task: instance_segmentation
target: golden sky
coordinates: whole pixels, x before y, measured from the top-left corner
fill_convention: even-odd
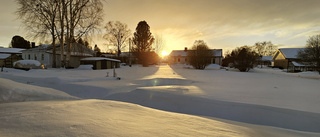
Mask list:
[[[139,21],[145,20],[149,25],[153,34],[161,35],[166,43],[166,48],[167,52],[174,50],[180,50],[186,47],[191,47],[195,40],[203,40],[212,48],[221,48],[225,51],[244,45],[252,45],[256,42],[261,41],[269,41],[282,47],[303,47],[310,35],[320,34],[320,0],[106,0],[104,7],[104,24],[109,21],[120,21],[127,24],[133,33]],[[18,6],[11,0],[1,0],[0,13],[1,18],[0,25],[0,45],[6,47],[14,35],[20,35],[26,38],[25,31],[20,25],[20,20],[17,20],[14,12]],[[103,39],[95,38],[94,43],[98,44],[102,50],[106,50]]]

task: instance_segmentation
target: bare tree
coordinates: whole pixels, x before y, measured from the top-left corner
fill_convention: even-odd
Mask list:
[[[155,39],[153,44],[154,50],[158,55],[162,54],[160,53],[164,48],[166,44],[164,39],[163,39],[162,35],[155,34],[154,37]]]
[[[61,55],[60,57],[62,62],[61,65],[63,66],[65,59],[67,64],[70,59],[72,43],[78,39],[89,34],[97,30],[97,26],[102,22],[102,15],[103,5],[100,0],[17,0],[20,7],[17,12],[19,16],[23,21],[26,28],[33,34],[35,34],[33,38],[46,37],[49,33],[52,37],[53,53],[53,67],[57,66],[56,65],[56,47],[55,41],[57,37],[60,41],[61,45]],[[68,42],[67,43],[67,57],[68,58],[64,59],[65,48],[64,50],[64,41]]]
[[[50,34],[52,38],[53,54],[53,62],[52,67],[56,68],[56,48],[55,41],[56,37],[55,30],[55,23],[57,15],[58,7],[57,0],[17,0],[17,2],[19,6],[17,13],[18,13],[19,17],[23,22],[26,28],[36,35],[35,36],[35,37],[44,36],[44,37]]]
[[[131,36],[131,31],[127,26],[126,24],[122,23],[119,21],[109,21],[105,26],[106,33],[103,38],[107,40],[109,45],[107,46],[115,46],[117,49],[118,58],[120,56],[121,52],[125,47],[124,43],[128,41],[130,36]]]
[[[254,46],[253,46],[256,52],[257,53],[261,56],[273,56],[273,55],[276,51],[277,50],[277,46],[273,45],[271,41],[265,41],[261,42],[256,42]]]
[[[73,43],[83,36],[87,36],[90,32],[93,32],[98,29],[97,26],[99,26],[101,23],[103,19],[102,18],[103,5],[101,1],[99,0],[66,0],[68,4],[66,7],[65,21],[67,32],[66,36],[67,44],[67,53],[66,64],[68,67],[71,54],[71,51]]]

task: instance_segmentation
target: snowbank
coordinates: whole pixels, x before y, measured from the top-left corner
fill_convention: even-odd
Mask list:
[[[83,70],[93,70],[93,65],[81,65],[76,69]]]
[[[53,89],[40,87],[16,82],[9,80],[1,78],[0,79],[0,103],[13,102],[29,101],[48,100],[57,100],[74,99],[78,99],[63,92]]]
[[[221,69],[221,66],[217,64],[212,64],[208,65],[205,69],[210,70],[217,70]]]
[[[0,134],[3,136],[44,136],[48,137],[52,136],[64,136],[68,137],[79,136],[102,137],[104,136],[131,137],[146,137],[155,136],[168,137],[187,136],[194,137],[199,136],[222,137],[262,137],[279,136],[284,137],[307,136],[312,137],[320,134],[297,132],[289,130],[260,126],[250,126],[247,128],[248,125],[237,125],[231,122],[222,122],[218,120],[203,118],[202,117],[175,113],[152,109],[134,104],[114,101],[88,100],[80,100],[78,101],[47,101],[15,103],[10,103],[0,104],[0,110],[6,111],[0,111]]]

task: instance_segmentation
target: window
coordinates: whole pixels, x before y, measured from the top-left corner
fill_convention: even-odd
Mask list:
[[[34,60],[37,60],[37,55],[35,53],[34,58]]]
[[[44,60],[44,54],[41,54],[41,60]]]
[[[30,61],[30,54],[28,54],[28,58]]]
[[[178,58],[178,62],[180,62],[180,58]]]

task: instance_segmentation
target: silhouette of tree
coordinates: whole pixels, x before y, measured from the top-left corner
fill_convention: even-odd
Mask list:
[[[273,55],[276,51],[277,50],[277,46],[273,45],[271,41],[265,41],[261,42],[256,42],[254,46],[253,46],[256,52],[257,53],[261,56],[273,56]]]
[[[247,72],[252,68],[253,68],[254,63],[256,63],[259,58],[259,54],[247,47],[239,47],[241,48],[237,48],[231,52],[231,57],[234,57],[234,62],[235,68],[239,69],[242,72]]]
[[[128,41],[131,34],[131,30],[128,28],[126,24],[122,23],[119,21],[109,21],[105,26],[106,33],[104,36],[104,38],[108,41],[109,45],[107,46],[114,46],[117,48],[116,53],[118,54],[118,58],[120,56],[121,52],[125,47],[124,43]]]
[[[301,51],[298,52],[298,58],[301,59],[301,63],[303,63],[303,64],[316,67],[316,68],[320,75],[320,35],[314,35],[316,36],[312,36],[307,40],[307,44],[305,49]]]
[[[148,52],[150,52],[153,50],[151,45],[152,45],[154,41],[154,37],[153,37],[151,32],[150,31],[150,27],[147,23],[146,21],[140,21],[137,26],[136,28],[136,32],[134,33],[133,42],[135,46],[131,50],[135,53],[139,60],[141,64],[145,67],[149,65],[148,58]]]
[[[165,44],[166,44],[164,39],[163,39],[162,35],[155,34],[154,38],[155,38],[153,45],[155,53],[157,53],[159,56],[161,53],[160,54],[161,50],[165,48]]]
[[[13,37],[11,41],[11,44],[10,44],[12,48],[18,48],[27,49],[31,48],[30,42],[24,39],[23,37],[17,35]]]
[[[190,65],[191,65],[196,69],[205,69],[210,63],[211,59],[213,55],[212,51],[209,48],[206,43],[202,40],[196,40],[193,45],[191,49],[192,50],[189,50],[187,54]]]
[[[67,56],[65,60],[63,55],[61,54],[61,67],[66,61],[66,65],[68,68],[68,63],[70,59],[72,43],[76,41],[83,36],[85,36],[97,29],[97,27],[102,21],[103,3],[102,5],[101,0],[17,0],[19,7],[17,11],[18,15],[22,20],[26,28],[33,34],[35,34],[33,38],[41,38],[50,35],[52,39],[53,51],[53,67],[57,66],[56,65],[56,59],[55,40],[58,38],[62,44],[65,40],[67,44]],[[61,48],[61,53],[65,53],[64,52],[64,48]]]

